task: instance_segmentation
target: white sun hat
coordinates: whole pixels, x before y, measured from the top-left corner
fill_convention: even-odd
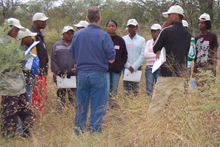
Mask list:
[[[83,27],[85,28],[90,24],[86,21],[82,20],[81,19],[78,23],[73,25],[73,26],[78,27]]]
[[[30,31],[30,30],[26,28],[25,30],[20,30],[17,36],[17,37],[21,39],[28,36],[36,36],[37,34],[38,33],[34,33]]]
[[[137,23],[136,19],[129,19],[127,22],[127,26],[131,25],[136,26],[138,25],[138,21]]]
[[[32,18],[32,21],[38,21],[36,20],[45,21],[48,19],[49,19],[49,17],[45,17],[47,16],[43,13],[38,12],[34,14]]]
[[[166,19],[168,16],[168,14],[174,13],[179,14],[184,16],[184,11],[182,7],[178,5],[173,5],[175,6],[171,6],[167,12],[163,12],[162,14]]]
[[[188,26],[189,26],[187,21],[186,20],[182,20],[182,22],[183,26],[188,28]]]
[[[63,29],[62,33],[65,33],[70,30],[74,31],[73,27],[69,26],[65,26]]]
[[[204,21],[211,21],[210,16],[210,15],[206,13],[202,13],[204,14],[200,15],[199,20]]]
[[[25,30],[26,29],[22,26],[21,25],[19,20],[15,18],[8,18],[7,20],[9,24],[10,25],[11,25],[21,30]]]
[[[161,25],[156,23],[157,24],[153,24],[151,27],[151,30],[160,30],[161,29]]]

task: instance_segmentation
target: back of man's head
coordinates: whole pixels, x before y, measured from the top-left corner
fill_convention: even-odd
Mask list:
[[[101,13],[98,7],[96,6],[92,6],[88,9],[87,13],[87,17],[90,23],[97,23],[99,21],[101,14]]]

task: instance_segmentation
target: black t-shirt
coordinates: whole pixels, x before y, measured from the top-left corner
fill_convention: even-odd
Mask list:
[[[194,68],[195,73],[198,73],[198,68],[201,68],[209,70],[210,69],[215,71],[216,70],[211,68],[213,68],[214,54],[213,48],[216,47],[218,48],[217,35],[211,32],[209,32],[205,35],[200,34],[195,37],[196,44],[196,51],[195,66],[195,70]]]

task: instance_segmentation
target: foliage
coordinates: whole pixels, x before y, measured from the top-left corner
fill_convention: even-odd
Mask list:
[[[7,35],[11,28],[6,21],[3,26],[0,27],[0,36],[1,40],[0,47],[0,67],[0,74],[2,74],[9,69],[15,71],[15,72],[21,70],[22,66],[23,66],[23,62],[26,58],[24,55],[23,51],[19,50],[21,49],[20,44],[21,46],[21,41],[18,41],[13,38],[12,38]]]

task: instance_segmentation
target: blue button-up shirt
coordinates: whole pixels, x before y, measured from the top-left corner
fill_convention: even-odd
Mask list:
[[[142,65],[144,61],[144,57],[145,43],[145,39],[137,34],[133,37],[133,39],[130,38],[128,33],[128,35],[124,36],[123,37],[124,41],[125,41],[128,54],[128,58],[126,64],[125,63],[125,68],[127,68],[131,66],[136,72],[141,65],[142,67]]]
[[[76,59],[77,69],[76,69],[78,73],[93,72],[107,72],[108,68],[108,61],[115,59],[116,52],[112,41],[110,35],[103,31],[100,27],[96,25],[90,24],[89,26],[76,32],[76,33],[72,40],[70,48],[70,52],[75,59]]]

